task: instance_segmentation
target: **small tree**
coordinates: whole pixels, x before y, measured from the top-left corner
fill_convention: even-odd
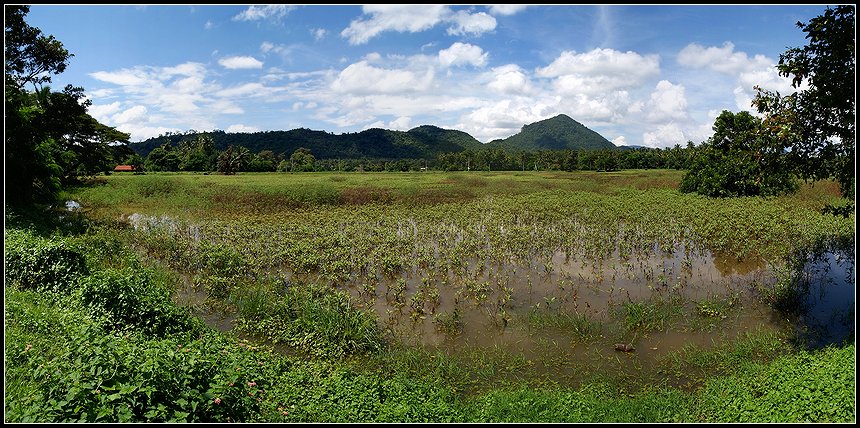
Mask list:
[[[294,151],[290,158],[291,171],[296,171],[303,172],[314,171],[315,158],[309,149],[305,148],[299,148]]]
[[[252,153],[246,148],[242,146],[229,145],[218,157],[218,171],[225,175],[230,175],[234,174],[238,171],[243,170],[249,161]]]
[[[796,191],[798,187],[796,180],[791,171],[787,157],[774,136],[762,127],[761,120],[744,111],[736,114],[724,110],[714,123],[714,135],[699,148],[690,168],[682,179],[680,190],[684,192],[694,192],[713,197],[726,197],[768,195],[777,195]]]
[[[804,82],[808,82],[808,89],[785,96],[758,88],[753,104],[765,117],[764,123],[778,138],[783,147],[790,148],[792,161],[800,177],[811,180],[834,177],[839,183],[843,196],[853,199],[855,186],[856,56],[855,5],[841,5],[833,9],[828,7],[823,15],[811,19],[807,25],[798,21],[797,26],[807,33],[808,45],[801,48],[792,48],[781,54],[778,67],[780,75],[793,78],[793,87],[799,88]]]

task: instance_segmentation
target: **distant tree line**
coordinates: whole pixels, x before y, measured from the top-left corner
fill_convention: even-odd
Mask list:
[[[699,149],[690,142],[684,147],[677,145],[671,148],[629,148],[609,150],[559,150],[513,151],[501,149],[472,149],[438,154],[435,158],[340,158],[318,159],[310,149],[301,147],[290,153],[276,153],[270,150],[262,150],[256,153],[243,146],[231,145],[222,151],[216,150],[212,136],[195,133],[193,138],[182,140],[175,146],[170,139],[166,139],[145,158],[136,153],[127,157],[123,163],[135,165],[140,171],[182,171],[217,172],[228,174],[247,172],[378,171],[412,171],[431,170],[454,171],[505,171],[546,170],[567,171],[581,170],[598,171],[614,171],[626,169],[688,169],[697,155]]]

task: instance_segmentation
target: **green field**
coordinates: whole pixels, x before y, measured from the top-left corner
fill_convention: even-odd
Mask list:
[[[799,266],[808,255],[854,247],[855,218],[822,213],[824,206],[844,204],[833,181],[807,183],[790,196],[715,199],[677,191],[683,171],[634,170],[611,173],[582,172],[242,173],[232,176],[179,173],[113,174],[67,191],[63,198],[80,202],[81,211],[56,210],[49,222],[25,213],[6,213],[6,421],[321,421],[802,422],[854,422],[854,336],[820,349],[808,349],[796,332],[797,312],[790,307]],[[615,344],[630,345],[634,352],[618,352]]]

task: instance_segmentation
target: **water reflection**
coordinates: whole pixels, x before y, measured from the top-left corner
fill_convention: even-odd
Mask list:
[[[840,344],[847,340],[853,340],[855,332],[856,279],[854,245],[849,248],[832,249],[821,254],[810,254],[794,285],[798,294],[795,324],[798,335],[798,342],[810,348],[819,348],[833,344]]]

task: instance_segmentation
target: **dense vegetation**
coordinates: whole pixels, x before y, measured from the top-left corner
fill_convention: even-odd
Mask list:
[[[320,131],[293,130],[299,143],[282,152],[248,147],[206,134],[169,135],[145,156],[128,151],[127,136],[88,117],[80,87],[57,92],[41,86],[64,69],[71,56],[58,41],[25,24],[26,6],[7,6],[6,41],[7,179],[4,237],[4,422],[856,422],[855,330],[813,350],[804,337],[805,264],[813,254],[832,251],[853,263],[856,230],[847,154],[853,155],[853,120],[842,114],[850,107],[828,91],[842,83],[843,61],[821,74],[821,57],[843,58],[849,52],[828,53],[832,34],[843,36],[854,7],[840,6],[802,28],[811,34],[811,48],[787,53],[782,72],[813,77],[812,91],[793,98],[770,97],[765,119],[723,112],[708,143],[670,149],[513,151],[476,146],[465,133],[424,126],[405,133],[375,129],[349,136],[356,144],[326,147],[334,154],[347,149],[349,161],[307,147],[335,137]],[[275,174],[245,171],[414,170],[423,168],[467,172]],[[117,174],[79,182],[121,160],[151,171],[145,175]],[[558,150],[564,141],[555,131],[527,126],[522,131]],[[79,200],[84,209],[57,207],[57,198]],[[463,339],[514,339],[484,346]],[[563,128],[573,120],[551,118],[552,128]],[[847,313],[832,313],[834,320],[849,324]],[[169,171],[221,171],[217,176]],[[837,177],[801,184],[797,178]],[[440,337],[441,346],[421,341]],[[256,133],[260,145],[268,133]]]
[[[567,248],[573,258],[603,257],[612,245],[639,255],[652,240],[695,242],[743,257],[759,253],[774,261],[814,242],[852,236],[854,220],[820,213],[821,207],[837,199],[833,182],[802,187],[798,196],[717,200],[678,193],[679,171],[644,171],[620,173],[524,173],[243,175],[241,182],[230,176],[181,174],[114,175],[98,186],[77,188],[72,196],[91,209],[85,217],[74,211],[38,222],[6,213],[6,420],[10,422],[104,421],[343,422],[375,421],[746,422],[849,422],[854,420],[854,341],[812,352],[786,341],[786,334],[755,330],[708,348],[689,346],[665,355],[655,376],[625,374],[631,359],[601,359],[597,367],[583,366],[567,377],[549,371],[535,379],[522,376],[540,371],[520,356],[484,350],[463,355],[399,344],[350,289],[336,286],[350,270],[374,272],[407,314],[420,309],[442,329],[469,329],[468,307],[496,307],[500,294],[469,285],[480,266],[462,262],[470,253],[489,260],[533,261],[543,271],[547,248]],[[682,288],[649,299],[618,303],[605,319],[552,302],[553,309],[508,310],[507,329],[570,329],[588,346],[602,347],[599,334],[612,338],[677,328],[729,328],[738,305],[717,297],[687,301]],[[200,322],[200,303],[178,307],[172,299],[188,280],[209,295],[201,305],[234,313],[234,333],[221,333]],[[428,287],[399,289],[383,278],[416,270],[420,272],[459,272],[447,287],[431,278]],[[433,288],[458,287],[463,277],[463,319],[446,310],[432,314]],[[135,221],[138,230],[116,221],[119,209],[158,214]],[[439,239],[438,256],[429,257],[412,244]],[[554,296],[570,295],[572,286],[560,278]],[[616,243],[599,238],[624,223]],[[269,268],[277,264],[299,274],[285,278]]]
[[[607,150],[616,149],[615,145],[599,134],[589,129],[580,123],[565,115],[561,114],[554,117],[523,126],[520,132],[508,138],[487,143],[487,148],[502,148],[517,151],[553,150]]]
[[[323,159],[349,159],[372,158],[399,159],[409,158],[432,159],[441,153],[481,148],[482,144],[463,131],[448,130],[432,126],[424,125],[405,132],[374,128],[355,133],[334,134],[329,132],[306,129],[296,129],[288,131],[271,131],[248,133],[228,133],[218,130],[205,133],[190,131],[186,133],[170,133],[129,145],[134,151],[145,158],[150,152],[168,142],[173,145],[179,145],[186,140],[193,140],[203,133],[211,138],[217,151],[224,150],[231,145],[244,147],[254,153],[265,151],[289,154],[300,148],[307,148],[313,152],[316,157]]]

